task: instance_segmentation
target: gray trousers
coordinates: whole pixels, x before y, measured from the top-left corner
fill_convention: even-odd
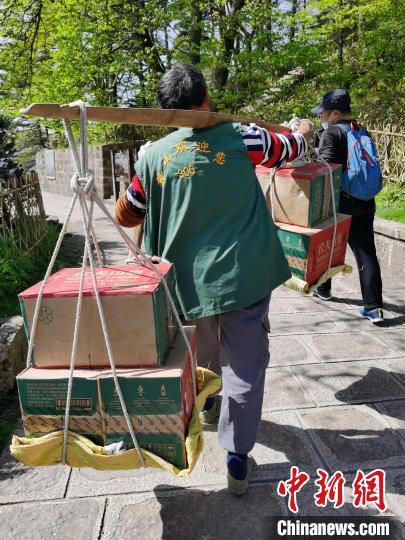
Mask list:
[[[198,365],[208,368],[222,376],[222,402],[218,429],[219,443],[226,450],[239,453],[247,453],[254,447],[261,415],[264,389],[265,373],[270,358],[268,334],[270,330],[268,318],[270,295],[251,306],[219,315],[205,317],[196,320],[196,341]]]

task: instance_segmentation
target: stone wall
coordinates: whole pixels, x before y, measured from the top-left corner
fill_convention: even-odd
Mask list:
[[[74,172],[70,149],[61,149],[53,150],[43,149],[36,154],[36,167],[42,190],[67,195],[71,195],[70,180]],[[130,150],[136,160],[137,150],[142,142],[137,141],[132,144],[116,143],[117,144],[89,145],[89,169],[93,170],[95,175],[95,180],[98,192],[104,199],[109,199],[113,193],[112,178],[111,156],[110,151],[121,151]]]
[[[28,350],[28,345],[23,324],[23,320],[21,316],[14,316],[4,319],[0,319],[0,393],[2,394],[11,390],[15,383],[16,376],[25,368],[26,362],[26,357]]]
[[[377,252],[382,272],[391,274],[395,276],[403,277],[405,288],[405,224],[398,223],[379,218],[375,218],[374,225],[375,239]]]

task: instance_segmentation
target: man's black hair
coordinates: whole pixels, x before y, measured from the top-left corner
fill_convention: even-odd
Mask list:
[[[203,75],[195,66],[184,63],[177,63],[174,67],[164,74],[158,83],[157,88],[157,100],[161,109],[190,109],[194,106],[202,106],[207,93],[207,85]]]

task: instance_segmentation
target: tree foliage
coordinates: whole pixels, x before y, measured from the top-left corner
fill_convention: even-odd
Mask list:
[[[223,111],[236,112],[247,110],[273,121],[279,121],[294,114],[307,116],[323,92],[335,87],[345,87],[351,91],[358,112],[374,120],[397,120],[404,106],[398,96],[403,95],[404,18],[398,0],[207,0],[103,0],[0,0],[0,106],[7,112],[16,112],[21,107],[35,101],[66,103],[80,98],[97,105],[154,106],[155,85],[162,73],[176,61],[185,61],[199,65],[207,77],[213,106]],[[124,132],[108,126],[94,126],[92,134],[99,139],[122,136]]]
[[[13,132],[13,124],[12,119],[5,116],[0,116],[0,180],[8,177],[9,172],[15,168],[16,164],[14,160],[15,150],[15,144]]]

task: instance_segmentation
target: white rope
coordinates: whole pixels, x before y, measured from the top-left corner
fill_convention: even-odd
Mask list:
[[[131,436],[132,441],[136,450],[141,466],[145,468],[145,464],[141,450],[136,437],[120,386],[117,374],[107,325],[101,299],[98,288],[97,279],[94,264],[93,253],[88,249],[88,256],[90,264],[90,268],[94,291],[95,295],[104,337],[111,369],[113,375],[115,386],[126,422]],[[84,209],[84,204],[81,197],[79,201],[81,205],[83,222],[83,226],[87,244],[90,245],[90,235],[89,231],[90,227],[90,222],[86,223],[86,213]]]
[[[99,246],[94,229],[92,221],[92,219],[89,219],[89,213],[87,205],[86,199],[87,198],[83,197],[84,208],[85,208],[87,219],[90,221],[91,225],[91,233],[96,252],[100,267],[104,267],[105,265],[104,259]],[[91,202],[91,204],[95,205],[94,204],[94,200],[92,197]]]
[[[73,381],[73,374],[76,362],[78,345],[78,340],[80,324],[83,292],[83,289],[87,264],[88,252],[91,248],[88,243],[86,238],[83,257],[82,268],[80,279],[75,321],[73,336],[73,340],[69,375],[68,386],[66,401],[64,424],[63,449],[62,452],[62,464],[66,464],[67,448],[69,424]],[[94,205],[92,200],[90,207],[90,214],[88,217],[88,222],[91,222]],[[83,194],[79,195],[83,199]]]
[[[71,127],[70,121],[66,119],[63,119],[64,128],[65,132],[71,152],[76,171],[77,175],[80,175],[81,170],[79,154],[78,155],[77,147],[75,143]]]
[[[76,144],[73,135],[70,121],[67,119],[63,119],[65,133],[71,152],[72,157],[76,171],[76,175],[73,176],[71,180],[71,187],[74,193],[79,193],[84,189],[87,194],[93,191],[95,183],[94,178],[94,173],[91,171],[89,176],[82,166],[83,159],[80,159]],[[99,263],[101,267],[105,266],[103,258],[97,240],[93,225],[91,223],[91,232]],[[82,154],[84,153],[88,154],[87,137],[86,140],[86,144],[81,146]],[[87,165],[88,158],[84,160]],[[86,212],[87,210],[87,203],[86,205]]]
[[[328,174],[330,185],[331,191],[331,195],[333,214],[333,219],[334,223],[332,241],[329,257],[327,271],[329,271],[331,267],[336,238],[337,224],[337,219],[335,199],[335,195],[333,181],[333,172],[330,164],[325,161],[319,154],[317,158],[326,165],[328,169]],[[325,182],[326,184],[326,179]]]
[[[105,342],[116,389],[128,428],[141,465],[146,466],[133,428],[120,387],[117,375],[104,313],[98,288],[93,256],[91,248],[90,231],[92,231],[92,222],[94,203],[96,192],[94,184],[94,175],[87,169],[88,159],[86,113],[85,104],[81,104],[80,117],[81,128],[80,133],[81,145],[80,168],[72,179],[71,186],[77,198],[78,194],[82,215],[82,220],[85,237],[85,244],[80,287],[77,305],[74,333],[66,402],[64,422],[64,431],[62,453],[62,463],[66,463],[68,431],[74,373],[76,359],[82,299],[83,283],[88,256],[95,295]],[[68,139],[76,169],[78,169],[78,154],[75,142],[69,124],[66,134]],[[91,204],[90,213],[88,213],[84,195],[90,196]],[[96,245],[97,241],[94,234],[93,240]]]
[[[270,193],[271,209],[271,213],[273,221],[274,223],[275,219],[274,200],[274,194],[275,178],[276,170],[277,169],[274,168],[270,169],[269,178],[269,189]]]
[[[29,368],[32,363],[32,356],[34,341],[40,309],[44,290],[50,275],[52,271],[64,237],[77,199],[79,195],[75,194],[72,199],[62,228],[57,241],[49,264],[43,280],[40,289],[36,302],[35,309],[30,334],[26,364]]]
[[[88,171],[88,151],[87,128],[87,119],[86,104],[81,102],[80,107],[80,135],[81,157],[81,173],[84,177]]]

